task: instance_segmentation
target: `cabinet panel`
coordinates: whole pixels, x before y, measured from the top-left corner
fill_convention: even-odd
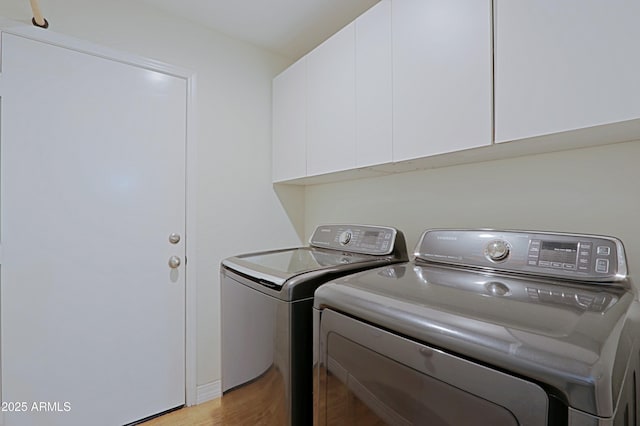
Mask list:
[[[392,5],[393,69],[393,151],[394,162],[439,154],[491,144],[492,99],[491,0],[393,0]]]
[[[356,162],[358,167],[387,163],[392,162],[392,61],[391,38],[391,0],[383,0],[362,15],[356,20],[356,79]]]
[[[307,118],[307,172],[309,176],[354,168],[356,164],[355,139],[355,24],[351,23],[307,55]]]
[[[638,45],[640,38],[640,2],[621,0],[601,1],[553,0],[496,0],[495,10],[496,24],[496,141],[501,142],[640,118],[640,82],[638,75],[640,60]]]
[[[306,129],[307,125],[306,110],[306,87],[307,83],[306,72],[306,58],[302,58],[276,77],[273,81],[273,117],[272,176],[274,182],[282,181],[306,176],[307,171],[306,158]]]

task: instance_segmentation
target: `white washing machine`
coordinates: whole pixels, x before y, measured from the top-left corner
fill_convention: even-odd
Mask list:
[[[601,236],[519,231],[479,230],[432,230],[424,232],[415,252],[415,260],[351,275],[320,286],[315,294],[314,311],[315,425],[546,425],[597,426],[640,424],[640,303],[628,275],[623,245],[618,239]]]
[[[313,293],[319,285],[347,274],[409,260],[403,233],[391,227],[363,225],[323,225],[317,227],[310,240],[309,246],[240,255],[223,260],[221,268],[222,304],[222,386],[225,393],[247,384],[256,382],[269,393],[271,415],[269,424],[309,425],[312,421],[312,349],[313,343],[312,317]]]

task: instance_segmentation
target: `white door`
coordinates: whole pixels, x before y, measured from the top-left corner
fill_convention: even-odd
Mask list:
[[[2,245],[1,285],[2,401],[24,402],[24,412],[5,412],[5,425],[123,425],[185,403],[185,148],[187,83],[185,79],[3,33],[1,89]],[[172,270],[167,263],[170,256],[178,256],[183,264]],[[176,245],[168,241],[172,232],[183,237]]]

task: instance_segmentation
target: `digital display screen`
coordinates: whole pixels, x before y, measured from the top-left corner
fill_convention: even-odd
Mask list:
[[[368,244],[375,244],[377,240],[378,236],[382,233],[379,231],[365,231],[362,240],[363,243]]]
[[[541,243],[539,261],[556,262],[570,264],[576,264],[578,243],[555,242],[543,241]]]

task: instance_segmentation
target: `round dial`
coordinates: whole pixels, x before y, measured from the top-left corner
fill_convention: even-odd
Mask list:
[[[506,241],[502,240],[496,240],[490,242],[486,247],[485,254],[488,259],[493,262],[499,262],[505,260],[508,256],[510,252],[510,245]]]
[[[339,243],[343,245],[347,245],[351,240],[352,239],[352,235],[351,231],[345,231],[341,233],[339,237]]]

